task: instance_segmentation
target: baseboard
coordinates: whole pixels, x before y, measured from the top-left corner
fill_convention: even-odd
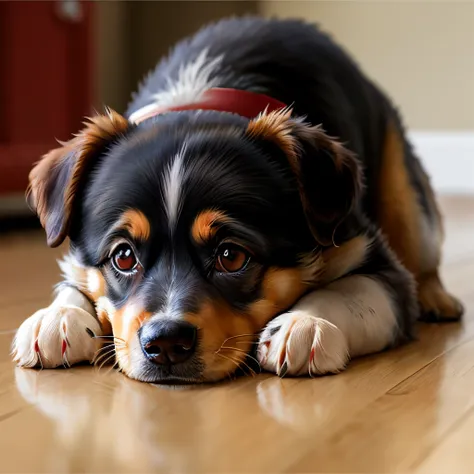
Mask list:
[[[409,133],[409,137],[432,180],[433,186],[438,193],[449,194],[474,194],[474,132],[414,131]]]

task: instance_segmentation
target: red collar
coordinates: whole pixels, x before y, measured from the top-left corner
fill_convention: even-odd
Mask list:
[[[211,88],[203,93],[197,102],[176,106],[158,106],[145,112],[134,120],[135,123],[139,123],[149,118],[166,112],[190,110],[209,110],[233,113],[251,119],[256,117],[261,113],[265,111],[270,112],[285,108],[287,105],[267,95],[247,91],[228,88]]]

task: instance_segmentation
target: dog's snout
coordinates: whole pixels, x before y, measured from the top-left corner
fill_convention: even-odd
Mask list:
[[[161,365],[168,365],[177,364],[185,361],[191,357],[195,350],[197,339],[197,331],[195,326],[183,321],[152,321],[141,328],[139,336],[142,349],[147,358],[156,364]]]

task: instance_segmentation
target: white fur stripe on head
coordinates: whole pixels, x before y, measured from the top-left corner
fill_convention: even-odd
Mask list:
[[[179,218],[182,207],[183,191],[183,184],[185,175],[184,162],[184,155],[186,152],[186,142],[179,152],[174,158],[165,171],[163,179],[163,197],[164,205],[168,220],[170,231],[173,231]]]

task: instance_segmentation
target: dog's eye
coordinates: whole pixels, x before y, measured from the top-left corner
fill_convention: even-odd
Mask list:
[[[115,249],[112,255],[112,262],[115,268],[120,272],[126,273],[130,272],[136,268],[138,262],[133,250],[129,244],[122,243]]]
[[[218,250],[215,268],[218,272],[233,273],[239,271],[245,268],[250,259],[250,256],[246,250],[241,247],[231,243],[225,243],[220,246]]]

